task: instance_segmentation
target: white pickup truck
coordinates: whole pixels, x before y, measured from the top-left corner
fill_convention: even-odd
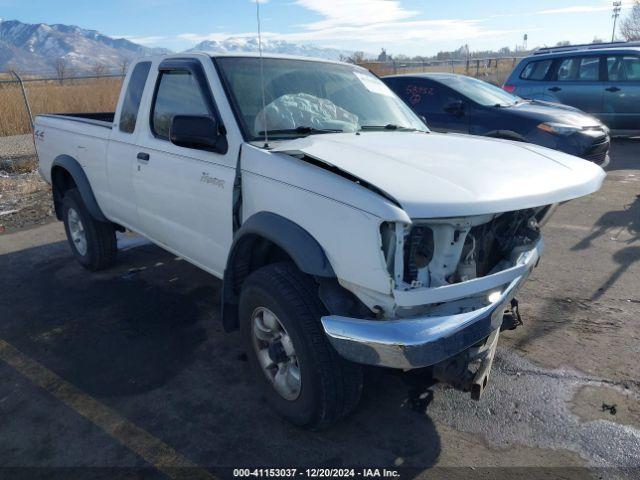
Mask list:
[[[259,383],[272,407],[295,424],[318,428],[340,419],[356,407],[362,389],[362,363],[405,370],[429,367],[436,378],[479,396],[486,384],[499,332],[517,323],[514,295],[539,260],[543,243],[540,229],[556,204],[597,191],[606,175],[600,167],[576,157],[529,144],[452,134],[433,134],[411,110],[377,78],[359,66],[302,58],[267,56],[186,54],[138,60],[128,71],[115,113],[84,115],[39,115],[34,132],[42,177],[51,183],[57,218],[63,221],[74,256],[91,271],[109,267],[117,255],[116,231],[131,229],[222,280],[222,320],[227,331],[240,330]]]

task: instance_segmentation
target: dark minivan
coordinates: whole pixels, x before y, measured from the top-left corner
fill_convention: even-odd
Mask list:
[[[561,103],[573,106],[597,117],[610,128],[614,135],[640,135],[640,42],[620,42],[611,44],[593,44],[539,49],[532,55],[523,59],[516,67],[504,84],[504,89],[521,97]]]
[[[610,140],[608,130],[598,119],[572,107],[535,100],[525,100],[486,82],[466,76],[446,73],[426,73],[383,77],[383,81],[417,113],[425,118],[428,126],[435,131],[464,133],[527,142],[551,148],[581,157],[603,166],[609,163],[608,153]]]

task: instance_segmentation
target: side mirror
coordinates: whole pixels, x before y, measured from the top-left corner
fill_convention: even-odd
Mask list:
[[[220,143],[226,143],[224,138],[220,131],[218,122],[209,116],[187,115],[177,115],[173,117],[170,132],[170,141],[176,145],[183,147],[218,152],[222,149]]]
[[[420,120],[428,127],[428,125],[426,117],[423,115],[419,115]]]
[[[462,101],[460,100],[456,100],[458,101],[453,101],[445,105],[443,108],[444,111],[455,115],[460,116],[464,114],[464,105]]]

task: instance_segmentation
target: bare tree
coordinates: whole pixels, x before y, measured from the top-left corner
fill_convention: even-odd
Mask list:
[[[129,58],[123,58],[120,62],[119,67],[120,65],[120,70],[123,77],[124,77],[131,62],[131,59]]]
[[[56,62],[55,66],[58,80],[60,84],[61,85],[62,85],[67,73],[67,64],[66,60],[62,57],[59,57]]]
[[[107,70],[107,66],[101,63],[96,63],[93,68],[93,72],[95,76],[99,77],[105,75]]]
[[[635,0],[634,4],[631,10],[620,23],[620,32],[627,41],[635,41],[640,40],[640,0]]]
[[[363,62],[364,60],[364,52],[361,51],[357,51],[352,54],[353,55],[347,56],[340,55],[339,60],[345,62],[355,64],[359,64]]]

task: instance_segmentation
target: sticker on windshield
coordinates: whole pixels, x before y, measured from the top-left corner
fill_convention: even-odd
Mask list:
[[[353,73],[368,90],[374,93],[390,96],[394,96],[390,90],[382,81],[375,77],[369,74],[364,74],[354,71]]]

